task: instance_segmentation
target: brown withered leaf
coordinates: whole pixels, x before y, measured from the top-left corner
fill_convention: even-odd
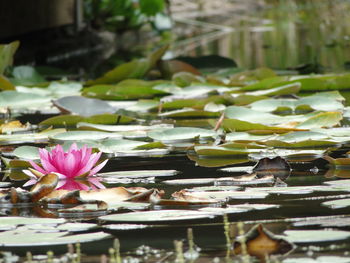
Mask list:
[[[21,204],[25,204],[32,203],[31,198],[31,193],[20,188],[15,188],[13,187],[9,189],[4,189],[0,191],[0,206],[4,206]]]
[[[284,255],[288,253],[293,250],[295,246],[291,243],[286,240],[279,237],[276,237],[273,233],[269,231],[260,224],[254,226],[251,230],[246,233],[242,240],[242,237],[234,242],[233,249],[235,254],[242,254],[242,247],[241,242],[244,241],[246,245],[247,249],[247,253],[253,256],[255,256],[261,259],[265,259],[265,255]]]
[[[39,179],[39,180],[33,187],[30,192],[31,196],[31,202],[37,202],[42,198],[54,191],[57,185],[59,180],[57,175],[53,174],[47,174]]]
[[[81,198],[85,200],[100,200],[105,202],[108,204],[113,204],[124,201],[144,202],[148,202],[151,195],[158,192],[158,195],[161,196],[165,193],[163,191],[159,191],[155,189],[148,189],[140,187],[132,187],[128,188],[122,187],[113,187],[115,188],[102,189],[86,191],[80,191]]]
[[[16,120],[15,121],[11,121],[6,123],[1,124],[0,127],[0,132],[3,133],[13,132],[17,131],[21,131],[26,130],[30,128],[29,124],[22,124],[20,121]]]
[[[78,190],[73,191],[65,190],[55,190],[48,194],[40,200],[43,203],[52,205],[62,205],[60,204],[67,205],[76,205],[83,204],[84,200],[80,197],[80,191]]]

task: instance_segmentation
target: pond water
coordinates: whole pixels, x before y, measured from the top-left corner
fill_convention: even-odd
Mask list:
[[[187,55],[194,56],[214,54],[218,54],[235,60],[240,67],[253,69],[262,66],[267,66],[275,69],[302,68],[318,71],[343,71],[350,59],[350,34],[348,25],[350,17],[349,12],[350,4],[346,1],[337,1],[337,5],[330,1],[265,1],[271,4],[262,7],[249,1],[245,4],[240,4],[226,11],[221,9],[221,15],[211,15],[219,10],[207,10],[207,14],[202,12],[197,17],[189,16],[180,12],[175,14],[175,18],[178,28],[174,28],[176,33],[184,38],[174,44],[174,55]],[[245,5],[251,8],[244,8]]]
[[[150,81],[138,82],[127,78],[143,78],[134,69],[141,71],[142,65],[135,62],[124,77],[123,90],[117,85],[111,87],[106,79],[99,83],[79,82],[80,86],[69,82],[62,82],[58,94],[49,85],[48,90],[22,87],[15,92],[2,92],[0,102],[4,120],[17,120],[31,125],[0,135],[3,174],[0,197],[0,249],[22,256],[23,261],[28,250],[35,256],[51,250],[58,256],[67,252],[67,244],[81,243],[82,262],[109,262],[120,262],[112,248],[120,249],[113,239],[119,239],[123,262],[300,262],[339,262],[350,262],[350,212],[349,106],[346,91],[337,92],[338,87],[345,90],[350,88],[348,75],[306,76],[307,80],[277,76],[273,71],[257,70],[230,76],[201,79],[186,75],[173,80],[156,83]],[[312,72],[343,72],[349,57],[349,28],[345,26],[348,20],[350,3],[343,1],[331,6],[314,1],[280,1],[279,5],[248,13],[214,17],[191,18],[175,16],[179,30],[188,27],[197,28],[191,37],[176,42],[171,52],[173,56],[217,54],[231,58],[236,61],[240,68],[253,69],[262,66],[274,68],[278,73],[301,74],[299,64],[310,64]],[[38,148],[20,148],[24,146],[46,147],[59,143],[70,146],[73,142],[89,145],[102,152],[108,163],[97,175],[106,187],[119,193],[92,190],[93,198],[81,190],[79,196],[57,195],[51,200],[32,202],[32,198],[43,193],[45,188],[37,192],[22,186],[27,179],[22,170],[31,166],[25,160],[38,160]],[[58,98],[80,94],[100,100],[96,101],[82,100],[80,106]],[[264,86],[264,91],[255,91],[253,87],[272,79],[275,86]],[[202,250],[195,249],[183,256],[193,245],[187,233],[190,227],[193,232],[193,241]],[[255,231],[233,247],[234,240],[254,227]],[[101,114],[100,107],[111,109],[113,117]],[[78,201],[78,208],[67,205],[66,200]],[[278,259],[268,258],[265,254],[283,254]],[[120,192],[126,191],[119,187],[127,188],[128,197],[120,197]],[[275,236],[256,227],[260,223]],[[174,244],[174,240],[183,240],[183,245]],[[257,258],[248,258],[244,249]],[[35,80],[23,78],[16,81],[26,82]],[[100,85],[101,93],[95,91],[93,87]],[[101,99],[106,99],[109,104],[100,105]],[[65,110],[68,115],[62,115],[57,108]],[[8,182],[17,189],[8,190]],[[129,187],[142,187],[148,190],[133,189]],[[80,111],[88,107],[89,113]],[[213,132],[215,126],[222,128]],[[40,81],[34,85],[45,85]],[[143,88],[134,91],[135,86]]]

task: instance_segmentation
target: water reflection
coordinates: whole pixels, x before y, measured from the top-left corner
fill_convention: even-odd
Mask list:
[[[317,71],[323,68],[334,71],[344,69],[350,59],[350,29],[347,24],[350,19],[350,1],[302,1],[292,0],[290,1],[264,1],[268,3],[264,9],[249,8],[243,13],[229,13],[218,16],[202,19],[198,17],[188,19],[180,14],[175,17],[178,27],[186,29],[193,27],[192,34],[188,34],[184,39],[176,42],[174,51],[175,55],[188,55],[195,56],[200,55],[217,54],[234,59],[241,68],[254,68],[262,66],[266,66],[279,69],[294,68],[301,64],[309,64],[311,71]]]
[[[71,179],[61,180],[58,182],[57,189],[60,190],[67,190],[71,191],[76,190],[89,190],[94,189],[92,190],[98,189],[102,189],[106,187],[101,183],[101,179],[100,179],[96,177],[88,177],[83,180],[75,179],[77,180]]]

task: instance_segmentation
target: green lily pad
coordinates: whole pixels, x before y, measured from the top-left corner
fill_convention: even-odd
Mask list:
[[[140,149],[140,148],[144,149],[148,149],[157,148],[163,144],[152,143],[140,141],[121,139],[115,139],[112,138],[101,141],[98,146],[99,150],[106,153],[118,153],[135,149]]]
[[[125,132],[125,133],[129,132],[133,132],[140,131],[145,132],[151,130],[162,128],[173,128],[173,125],[162,124],[158,125],[152,125],[148,126],[144,125],[106,125],[100,124],[86,123],[82,122],[77,124],[77,128],[89,130],[87,129],[99,130],[97,131],[117,132]]]
[[[69,132],[64,132],[50,136],[50,139],[58,141],[72,141],[93,140],[101,140],[109,138],[113,138],[117,139],[123,137],[119,134],[115,133],[104,132],[94,131],[67,131]]]
[[[339,125],[339,124],[342,119],[343,118],[341,113],[339,112],[322,112],[312,117],[297,125],[296,128],[303,129],[309,129],[327,127],[331,127]]]
[[[125,116],[116,114],[97,114],[99,115],[94,115],[89,117],[85,117],[77,115],[65,115],[55,116],[47,119],[39,123],[40,126],[52,126],[59,127],[74,126],[81,122],[85,123],[98,124],[114,124],[117,122],[121,124],[129,123],[133,121],[134,121],[134,119],[130,117]]]
[[[206,212],[202,212],[189,210],[157,210],[153,211],[148,211],[136,212],[120,214],[115,214],[104,216],[99,217],[99,219],[109,222],[141,222],[139,223],[146,222],[169,223],[176,221],[189,220],[204,219],[208,219],[213,218],[216,214]]]
[[[288,230],[284,232],[285,237],[289,242],[296,243],[305,243],[324,242],[328,242],[347,239],[350,237],[350,232],[348,231],[332,230]]]
[[[45,130],[41,132],[35,133],[12,134],[8,135],[0,135],[0,143],[7,144],[19,143],[30,142],[44,142],[48,141],[48,138],[55,135],[62,133],[63,133],[67,130],[64,129],[54,129],[50,130]]]
[[[349,257],[331,256],[320,256],[315,259],[311,258],[288,258],[283,260],[282,262],[285,263],[330,263],[328,262],[337,263],[350,263],[350,259]]]
[[[115,113],[116,110],[106,102],[101,100],[82,97],[83,96],[67,96],[54,101],[54,105],[60,109],[61,111],[68,112],[72,114],[79,115],[85,117],[90,117],[94,115],[110,113],[111,114]]]
[[[279,140],[270,140],[263,143],[263,144],[270,147],[285,148],[305,148],[324,147],[337,146],[339,143],[337,141],[327,140],[308,140],[296,142],[287,142]]]
[[[275,96],[280,95],[297,94],[299,91],[301,87],[301,84],[297,82],[295,83],[293,83],[277,87],[263,90],[259,90],[250,92],[246,92],[247,95],[260,96]]]
[[[0,247],[15,247],[38,246],[49,246],[89,242],[96,241],[103,239],[109,238],[112,236],[106,233],[101,232],[82,234],[78,234],[70,235],[69,232],[39,232],[36,230],[32,230],[25,227],[20,227],[15,230],[4,231],[0,233]]]
[[[325,206],[329,207],[333,209],[338,209],[348,207],[350,206],[350,198],[344,198],[346,199],[341,199],[329,201],[323,202],[322,205]]]
[[[131,61],[118,66],[106,73],[101,77],[95,80],[90,81],[86,84],[90,85],[116,83],[122,80],[136,78],[134,79],[142,78],[158,61],[164,54],[168,48],[168,45],[165,45],[158,49],[157,49],[149,55],[147,59],[144,58]]]
[[[158,116],[163,117],[182,118],[186,117],[189,118],[196,118],[200,117],[205,118],[211,118],[220,116],[220,114],[219,112],[215,112],[202,110],[197,110],[190,108],[185,108],[178,110],[170,111],[158,114]]]
[[[21,159],[25,159],[32,160],[40,159],[39,154],[39,149],[38,147],[30,146],[21,146],[17,148],[16,148],[13,153],[15,156]]]
[[[285,111],[289,111],[293,112],[298,111],[307,111],[311,110],[326,111],[334,111],[341,110],[345,107],[343,104],[335,99],[321,96],[317,95],[312,96],[304,97],[300,99],[271,99],[261,100],[253,103],[249,106],[254,110],[259,111],[269,112],[276,111],[274,112]]]
[[[243,155],[248,155],[248,154],[256,152],[260,152],[263,147],[256,146],[258,147],[255,148],[246,148],[240,147],[242,148],[236,147],[237,148],[233,147],[226,146],[228,147],[222,146],[195,146],[194,148],[196,153],[200,156],[222,156]]]
[[[174,127],[176,128],[168,129],[161,129],[148,132],[148,136],[154,140],[165,141],[187,140],[193,140],[199,138],[212,138],[216,136],[218,134],[214,131],[200,128],[178,127]]]
[[[303,129],[299,129],[286,127],[273,126],[256,123],[249,122],[236,119],[224,119],[222,123],[222,127],[225,131],[230,132],[237,131],[239,132],[244,131],[248,131],[255,134],[269,134],[280,133],[284,133],[292,131],[302,130]]]
[[[20,44],[20,42],[18,41],[13,41],[13,42],[6,44],[1,44],[0,47],[0,75],[2,75],[7,67],[12,65],[13,63],[13,57]]]
[[[51,106],[51,98],[46,96],[39,95],[34,93],[23,93],[16,91],[8,90],[10,91],[4,91],[0,92],[0,107],[4,107],[4,108],[8,107],[12,109],[35,109],[42,108],[44,104],[45,105]]]
[[[5,217],[0,217],[0,225],[9,225],[13,226],[28,225],[51,225],[55,226],[59,224],[65,223],[67,221],[64,219],[59,219],[43,218],[23,217],[14,217],[9,216]]]

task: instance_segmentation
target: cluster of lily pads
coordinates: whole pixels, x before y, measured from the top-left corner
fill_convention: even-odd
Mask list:
[[[271,197],[297,195],[296,202],[300,204],[310,193],[318,193],[324,200],[320,205],[337,209],[350,206],[349,180],[329,181],[317,186],[286,186],[285,181],[290,174],[293,164],[322,158],[331,170],[330,175],[340,174],[344,167],[350,164],[346,147],[350,139],[350,128],[343,124],[350,115],[345,99],[338,90],[350,88],[350,74],[309,75],[303,76],[282,76],[270,69],[264,68],[236,73],[227,70],[213,74],[201,74],[199,70],[181,61],[161,59],[167,48],[161,48],[146,58],[135,60],[117,67],[95,80],[83,81],[62,80],[49,81],[34,68],[27,66],[9,68],[16,45],[12,44],[1,46],[0,81],[0,109],[3,116],[0,136],[1,152],[5,179],[11,178],[0,184],[0,210],[3,214],[26,215],[29,209],[34,210],[36,216],[56,218],[51,220],[55,229],[62,229],[48,234],[27,225],[29,221],[12,225],[18,218],[0,217],[0,238],[2,246],[42,245],[43,241],[58,244],[91,241],[91,234],[65,235],[76,230],[66,227],[66,221],[58,218],[96,218],[101,224],[92,226],[102,232],[93,233],[93,240],[110,237],[106,230],[142,228],[144,224],[178,222],[189,220],[216,220],[226,214],[239,214],[254,210],[277,209],[282,205],[272,201]],[[169,176],[178,175],[177,170],[146,170],[97,172],[103,165],[96,164],[99,169],[92,169],[101,153],[101,159],[125,159],[131,156],[159,158],[176,154],[186,155],[199,166],[221,168],[219,172],[226,172],[228,176],[218,176],[214,174],[212,178],[189,178],[169,180]],[[283,239],[295,243],[312,242],[336,240],[350,238],[350,232],[332,229],[313,232],[298,230],[285,231]],[[139,179],[144,183],[157,181],[165,185],[199,185],[170,193],[156,188],[113,186],[119,184],[137,183]],[[92,149],[96,152],[90,174],[83,166],[73,164],[84,159],[77,148]],[[59,170],[45,167],[51,163],[60,164],[48,158],[48,152],[62,154],[57,159],[67,162]],[[75,184],[71,182],[66,185],[59,180],[68,174],[85,175]],[[31,190],[22,186],[28,179],[28,168],[36,183]],[[29,116],[40,116],[40,121],[31,123]],[[68,171],[70,169],[81,169],[83,173]],[[262,205],[258,200],[270,200]],[[282,253],[278,248],[270,253]],[[255,167],[249,166],[252,162],[258,163]],[[339,149],[343,150],[343,156],[339,156]],[[19,188],[11,187],[14,182]],[[329,197],[334,192],[336,197]]]

